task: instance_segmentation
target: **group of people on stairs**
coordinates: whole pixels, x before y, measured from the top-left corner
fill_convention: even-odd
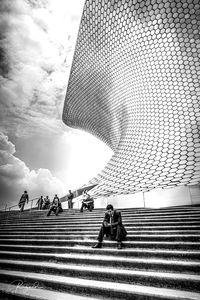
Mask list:
[[[98,242],[91,248],[102,248],[103,239],[105,235],[108,239],[117,241],[117,248],[122,250],[122,241],[126,239],[127,232],[122,222],[121,212],[115,210],[112,204],[107,205],[105,215],[101,226],[99,232],[97,239]],[[56,193],[54,197],[47,214],[47,218],[53,212],[57,216],[59,212],[63,211],[61,203],[59,198]],[[83,208],[88,208],[91,212],[94,207],[94,201],[87,192],[87,190],[84,190],[83,195],[82,205],[80,211],[83,212]],[[24,191],[19,201],[20,212],[24,210],[25,203],[29,201],[29,197],[27,191]],[[70,209],[73,208],[72,200],[73,198],[73,194],[69,189],[68,202],[68,206]],[[40,204],[39,198],[38,203]]]

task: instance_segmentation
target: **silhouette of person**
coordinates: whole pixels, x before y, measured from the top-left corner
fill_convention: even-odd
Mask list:
[[[26,201],[27,201],[28,204],[29,198],[27,191],[24,191],[24,192],[21,197],[19,201],[19,205],[18,203],[21,212],[23,212]]]
[[[126,230],[123,225],[122,222],[121,213],[116,210],[115,211],[113,207],[110,203],[108,206],[107,204],[105,216],[101,227],[99,233],[97,240],[98,240],[98,243],[91,248],[101,248],[102,246],[102,242],[105,234],[112,239],[115,239],[118,243],[117,247],[119,248],[117,249],[122,249],[122,242],[125,238],[127,234]]]

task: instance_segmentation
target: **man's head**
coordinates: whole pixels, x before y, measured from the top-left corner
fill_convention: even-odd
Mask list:
[[[114,208],[113,207],[110,203],[109,205],[107,205],[106,209],[109,214],[111,214],[112,213]]]
[[[24,191],[24,193],[27,193],[27,191]]]

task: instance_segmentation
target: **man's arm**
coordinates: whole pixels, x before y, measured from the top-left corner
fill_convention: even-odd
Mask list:
[[[122,225],[122,221],[121,214],[120,212],[116,212],[116,215],[117,221],[111,224],[113,225],[111,226]]]
[[[103,223],[105,227],[109,227],[111,225],[109,223],[110,217],[108,213],[105,213],[105,214],[104,218]]]

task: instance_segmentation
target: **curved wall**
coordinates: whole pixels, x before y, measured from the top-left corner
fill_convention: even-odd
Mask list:
[[[132,194],[138,192],[144,192],[157,188],[172,188],[176,186],[200,185],[200,106],[200,40],[200,5],[198,0],[133,0],[86,0],[79,31],[63,112],[63,120],[68,126],[85,130],[98,137],[113,149],[114,154],[105,168],[92,182],[100,184],[93,190],[96,195]]]

